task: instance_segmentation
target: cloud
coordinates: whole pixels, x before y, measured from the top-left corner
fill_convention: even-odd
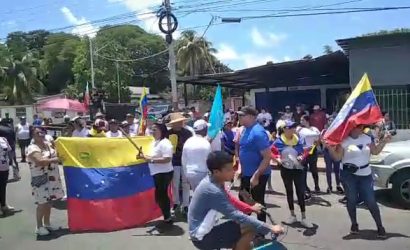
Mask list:
[[[250,34],[253,44],[259,47],[272,47],[277,46],[285,40],[286,40],[287,36],[288,35],[280,33],[278,34],[270,32],[263,34],[257,29],[259,28],[253,27]]]
[[[83,17],[79,18],[74,15],[70,9],[64,6],[60,9],[63,14],[65,18],[69,23],[73,25],[78,25],[72,29],[72,33],[75,34],[82,36],[89,35],[87,36],[93,37],[95,36],[98,29],[98,28],[93,26],[87,19]]]
[[[293,59],[289,56],[284,56],[283,61],[290,61]]]
[[[239,55],[238,54],[233,47],[227,44],[223,43],[221,45],[220,43],[217,53],[214,55],[220,60],[235,60],[239,59]]]
[[[113,3],[119,3],[123,5],[131,11],[135,12],[136,18],[142,22],[142,26],[146,31],[157,34],[162,34],[158,27],[158,19],[155,14],[150,8],[160,5],[162,2],[162,0],[108,0],[108,2]],[[178,34],[174,34],[175,38]]]
[[[274,58],[271,56],[263,55],[255,53],[247,53],[242,56],[243,64],[244,62],[245,67],[254,67],[264,65],[268,62],[270,61],[274,63],[275,63],[279,62]]]

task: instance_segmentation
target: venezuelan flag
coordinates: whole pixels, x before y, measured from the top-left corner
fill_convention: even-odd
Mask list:
[[[364,74],[362,78],[351,94],[350,96],[324,135],[324,140],[328,143],[332,145],[340,144],[349,134],[352,129],[359,125],[371,125],[383,120],[383,117],[370,83],[367,74]]]
[[[140,99],[139,103],[140,107],[141,116],[139,125],[139,129],[138,134],[141,135],[145,135],[146,125],[148,114],[148,103],[147,92],[145,87],[143,87],[143,90]]]
[[[68,213],[68,222],[70,230],[74,232],[85,231],[111,231],[138,226],[161,216],[161,212],[155,201],[155,189],[153,179],[150,174],[147,161],[136,159],[136,150],[126,139],[106,138],[59,138],[56,142],[59,155],[63,161],[67,191]],[[142,147],[144,153],[149,154],[152,137],[137,137],[132,139]]]

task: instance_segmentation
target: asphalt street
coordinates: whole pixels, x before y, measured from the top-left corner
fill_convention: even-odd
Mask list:
[[[108,233],[90,233],[72,234],[67,228],[67,222],[65,204],[60,202],[56,204],[57,208],[52,210],[52,223],[63,226],[63,229],[48,236],[39,238],[34,235],[35,223],[35,208],[30,189],[30,174],[27,164],[21,164],[22,181],[8,184],[8,202],[16,208],[16,212],[0,219],[0,250],[96,250],[117,249],[126,250],[145,249],[149,250],[168,249],[178,249],[182,250],[195,249],[187,237],[187,223],[182,221],[175,223],[172,229],[165,232],[160,232],[153,230],[155,222],[149,223],[143,227]],[[302,250],[325,249],[344,249],[401,250],[410,249],[410,211],[395,207],[390,198],[388,189],[376,191],[388,238],[384,240],[376,239],[375,225],[368,211],[364,208],[358,209],[358,219],[361,232],[357,237],[349,235],[350,224],[345,206],[337,202],[342,197],[335,194],[328,195],[324,193],[313,197],[308,204],[307,211],[308,218],[315,224],[315,229],[303,229],[299,224],[287,226],[287,233],[278,239],[278,249],[292,249]],[[272,178],[273,185],[275,192],[271,192],[267,195],[268,209],[276,222],[285,221],[289,215],[283,184],[278,171],[274,171]],[[325,177],[321,172],[320,181],[322,190],[326,190]],[[312,182],[310,174],[308,182]]]

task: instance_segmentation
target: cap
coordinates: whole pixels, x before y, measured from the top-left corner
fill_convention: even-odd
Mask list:
[[[99,128],[104,127],[105,127],[105,123],[104,120],[100,119],[96,119],[96,120],[94,124],[94,125]]]
[[[121,127],[126,127],[130,125],[127,121],[123,121],[121,124]]]
[[[129,117],[133,117],[135,116],[130,113],[127,113],[126,115],[127,119]]]
[[[193,125],[194,132],[195,131],[201,131],[207,128],[208,127],[208,123],[205,120],[201,119],[196,121],[195,122]]]
[[[320,106],[318,105],[314,105],[313,110],[320,110]]]
[[[286,120],[284,123],[284,126],[282,127],[287,128],[295,128],[297,125],[297,123],[290,120]]]
[[[102,117],[105,115],[103,113],[99,112],[97,112],[95,116],[96,117]]]
[[[288,105],[284,107],[286,108],[284,109],[288,109],[292,108]]]
[[[109,124],[118,124],[117,120],[115,119],[111,119],[109,122]]]
[[[21,116],[20,119],[23,120],[21,119],[26,119],[26,117],[25,116]]]
[[[240,115],[249,115],[256,116],[258,115],[258,111],[254,108],[250,106],[244,106],[246,107],[242,107],[240,111],[236,112]]]

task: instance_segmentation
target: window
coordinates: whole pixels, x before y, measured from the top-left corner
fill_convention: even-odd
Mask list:
[[[16,118],[19,118],[23,116],[26,116],[26,107],[18,107],[20,108],[16,108]]]

